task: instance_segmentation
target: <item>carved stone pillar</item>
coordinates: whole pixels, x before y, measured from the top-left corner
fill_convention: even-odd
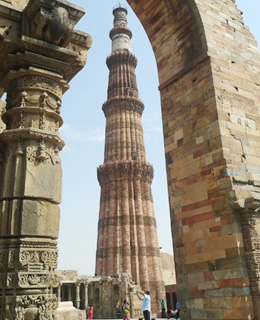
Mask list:
[[[80,309],[80,283],[76,283],[76,303],[77,309]]]
[[[99,283],[99,306],[100,304],[99,313],[100,318],[103,318],[103,293],[104,281],[103,283],[102,278]]]
[[[84,283],[85,293],[85,310],[88,305],[88,287],[89,283],[87,282]]]
[[[60,282],[57,289],[57,298],[58,302],[61,302],[61,289],[62,285]]]
[[[246,255],[249,277],[252,297],[254,306],[255,314],[255,319],[260,320],[260,226],[260,215],[258,210],[241,214],[241,222],[244,241],[245,255]]]
[[[60,110],[63,93],[69,88],[68,83],[85,64],[87,52],[91,44],[91,39],[87,34],[74,30],[74,26],[84,13],[81,8],[62,1],[54,1],[30,0],[26,8],[22,11],[0,3],[0,17],[7,29],[0,37],[0,60],[6,62],[0,66],[0,86],[7,94],[6,112],[2,115],[6,128],[0,136],[1,156],[0,174],[1,178],[0,195],[0,319],[20,320],[27,319],[54,319],[54,314],[57,304],[57,298],[52,290],[59,285],[54,271],[57,266],[57,245],[60,211],[58,206],[61,200],[61,181],[62,171],[59,153],[65,144],[59,135],[59,128],[62,124]]]
[[[234,198],[229,202],[230,206],[234,209],[238,216],[241,222],[241,226],[243,238],[244,247],[242,247],[240,254],[245,260],[247,265],[249,284],[252,297],[252,301],[255,312],[254,320],[260,320],[260,215],[259,211],[260,207],[260,200],[252,197],[253,198],[242,199],[238,199]]]
[[[72,301],[73,303],[72,296],[72,286],[70,282],[67,286],[68,290],[68,301]]]

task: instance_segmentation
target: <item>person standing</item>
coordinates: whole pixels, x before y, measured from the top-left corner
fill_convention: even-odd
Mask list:
[[[160,302],[161,302],[162,317],[163,318],[167,317],[166,316],[166,302],[163,298]]]
[[[86,308],[86,319],[90,319],[88,317],[88,312],[90,307],[87,305]]]
[[[180,316],[180,305],[179,301],[177,301],[176,306],[175,312],[174,310],[177,320]]]
[[[128,300],[124,300],[123,307],[122,305],[123,315],[123,320],[130,320],[130,307],[128,302],[126,301]]]
[[[143,313],[144,317],[145,320],[150,320],[151,305],[150,292],[148,291],[147,290],[145,294],[141,292],[139,292],[137,290],[137,295],[140,300],[142,300],[142,304],[141,309]]]
[[[90,305],[90,307],[88,311],[88,319],[93,319],[94,308],[93,305]]]

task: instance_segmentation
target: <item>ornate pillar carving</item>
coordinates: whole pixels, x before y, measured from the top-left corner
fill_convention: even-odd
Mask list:
[[[260,320],[260,226],[260,215],[258,211],[253,211],[241,214],[241,222],[244,241],[244,246],[247,263],[251,290],[255,312],[255,319]]]
[[[244,247],[244,252],[241,252],[241,255],[245,254],[247,265],[248,274],[250,285],[251,292],[255,313],[255,320],[260,320],[260,212],[259,214],[260,203],[259,199],[249,198],[245,199],[238,199],[240,200],[232,199],[229,204],[239,213],[240,218],[243,237]]]
[[[57,298],[53,291],[59,284],[53,270],[57,267],[57,243],[60,211],[58,206],[61,200],[61,179],[62,171],[59,153],[65,144],[59,135],[59,128],[62,124],[60,113],[63,93],[69,88],[68,82],[79,72],[86,62],[87,52],[91,45],[91,37],[87,34],[74,30],[74,26],[84,13],[81,8],[67,2],[55,1],[30,0],[23,11],[0,3],[0,17],[5,25],[5,30],[0,37],[0,60],[6,62],[0,66],[0,86],[7,94],[6,112],[2,115],[6,128],[0,136],[1,153],[0,220],[0,319],[47,319],[54,319],[54,314],[57,304]]]

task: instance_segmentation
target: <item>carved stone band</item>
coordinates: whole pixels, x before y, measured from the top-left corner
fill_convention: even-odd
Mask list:
[[[120,246],[118,247],[99,249],[97,251],[97,258],[102,258],[115,257],[116,255],[125,256],[130,256],[130,252],[131,252],[138,256],[145,256],[150,257],[148,256],[154,257],[154,256],[158,257],[160,256],[160,252],[158,248],[148,247],[140,247],[140,245],[138,251],[137,252],[137,247],[134,245],[127,247]]]
[[[100,184],[102,184],[110,180],[119,179],[123,177],[129,179],[138,179],[143,180],[148,182],[152,182],[154,174],[153,166],[145,162],[144,163],[140,162],[126,161],[117,161],[119,162],[114,162],[110,164],[106,163],[97,169],[98,180]]]
[[[127,64],[133,66],[135,69],[137,65],[137,58],[131,52],[123,50],[122,51],[116,50],[118,51],[114,52],[107,58],[106,63],[109,69],[111,69],[111,67],[117,64]]]
[[[135,224],[136,225],[152,226],[156,227],[156,219],[153,217],[148,216],[144,216],[138,215],[140,216],[128,216],[112,217],[101,219],[99,221],[98,225],[98,229],[107,228],[105,227],[111,226],[115,226],[113,227],[124,225],[124,226],[131,225]]]
[[[132,97],[130,98],[127,97],[123,98],[114,98],[109,100],[104,103],[102,109],[106,117],[110,114],[117,112],[120,110],[126,110],[138,113],[138,114],[142,115],[142,114],[144,110],[144,105],[142,101],[135,99]]]

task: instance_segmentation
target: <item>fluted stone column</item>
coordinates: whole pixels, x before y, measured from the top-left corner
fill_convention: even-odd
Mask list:
[[[87,34],[74,30],[74,26],[84,13],[83,9],[63,1],[54,1],[30,0],[23,11],[17,9],[7,4],[0,3],[0,17],[6,27],[6,31],[1,35],[0,48],[0,59],[5,62],[1,67],[0,86],[7,93],[6,108],[3,118],[6,128],[1,135],[1,152],[0,173],[1,177],[0,198],[0,319],[47,319],[53,319],[58,297],[52,291],[59,285],[54,271],[57,266],[57,241],[59,230],[62,167],[59,153],[65,144],[59,135],[59,129],[63,122],[60,113],[63,93],[69,88],[68,83],[85,64],[88,50],[91,44],[91,37]]]
[[[142,123],[141,119],[144,108],[143,104],[139,97],[135,72],[137,61],[136,57],[132,54],[130,40],[133,34],[127,25],[127,9],[120,7],[113,10],[114,18],[114,26],[110,33],[110,37],[112,41],[112,53],[106,60],[109,71],[108,97],[103,106],[103,110],[106,117],[106,136],[104,158],[104,164],[98,168],[98,178],[101,188],[101,195],[98,232],[98,240],[96,260],[96,273],[101,276],[125,273],[129,272],[136,284],[141,285],[143,290],[151,290],[152,312],[157,313],[159,299],[164,298],[165,294],[159,250],[159,246],[153,202],[151,191],[151,185],[153,178],[153,167],[146,160]]]

